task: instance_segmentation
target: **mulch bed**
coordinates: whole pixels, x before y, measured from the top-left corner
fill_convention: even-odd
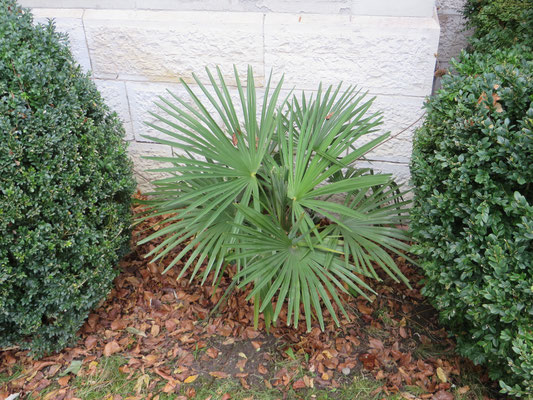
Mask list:
[[[310,387],[337,387],[352,380],[354,375],[373,377],[383,384],[375,393],[385,398],[392,393],[403,392],[406,385],[418,386],[425,392],[418,398],[453,399],[452,384],[467,395],[469,388],[460,382],[464,369],[474,370],[472,364],[454,354],[454,343],[438,324],[435,311],[421,296],[419,283],[422,277],[417,269],[400,257],[396,257],[397,264],[413,285],[412,290],[384,276],[382,282],[368,281],[378,294],[371,303],[360,297],[342,296],[350,319],[342,318],[339,328],[324,309],[326,328],[323,333],[315,323],[310,333],[305,331],[305,321],[296,329],[286,326],[286,315],[282,312],[276,326],[267,335],[262,319],[258,330],[253,329],[253,303],[246,301],[247,290],[235,290],[210,319],[209,314],[231,282],[231,269],[215,292],[207,285],[202,287],[196,279],[190,282],[187,276],[177,281],[179,265],[165,274],[160,274],[171,258],[157,265],[143,258],[157,243],[151,243],[136,248],[120,263],[121,273],[116,279],[114,288],[104,303],[90,315],[80,331],[77,346],[38,360],[27,357],[27,352],[14,349],[0,352],[0,373],[11,373],[14,365],[22,365],[27,374],[0,387],[0,399],[6,398],[9,393],[37,393],[55,382],[61,385],[45,398],[52,399],[71,399],[76,397],[69,385],[70,375],[57,378],[74,360],[82,360],[84,368],[78,374],[91,374],[102,355],[120,354],[129,361],[119,369],[126,374],[152,374],[150,385],[170,394],[204,375],[214,379],[234,377],[246,388],[256,384],[285,389],[303,390]],[[133,236],[134,242],[150,234],[154,218],[136,227]],[[296,358],[306,373],[297,375],[298,368],[276,367],[276,360]],[[188,398],[195,398],[194,385],[189,385]],[[477,368],[481,380],[491,385],[481,369]],[[419,349],[439,349],[436,355]]]

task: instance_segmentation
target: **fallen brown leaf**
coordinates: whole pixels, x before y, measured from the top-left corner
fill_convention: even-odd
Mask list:
[[[300,380],[295,381],[292,386],[294,390],[302,389],[307,387],[303,379],[298,379]]]
[[[113,354],[118,352],[121,350],[120,345],[115,341],[111,341],[113,342],[110,342],[105,345],[103,354],[107,357],[108,357]]]
[[[230,375],[225,372],[221,371],[212,371],[208,374],[216,378],[220,379],[224,379],[229,378]]]
[[[219,354],[218,350],[212,347],[206,351],[206,353],[209,357],[213,359],[217,358],[218,354]]]
[[[66,386],[71,378],[71,375],[65,375],[57,380],[58,384],[61,386]]]
[[[432,400],[454,400],[454,396],[450,393],[446,391],[441,390],[433,395]]]
[[[358,302],[357,305],[358,310],[363,314],[369,315],[373,313],[373,309],[369,307],[363,303],[362,302]]]

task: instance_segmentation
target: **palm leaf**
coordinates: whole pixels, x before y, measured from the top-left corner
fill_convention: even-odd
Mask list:
[[[245,83],[234,68],[238,102],[234,101],[221,71],[218,67],[215,74],[207,69],[208,87],[194,74],[195,87],[182,81],[188,100],[170,93],[170,98],[160,97],[157,103],[156,123],[147,123],[166,138],[147,136],[155,142],[171,146],[179,154],[172,157],[147,157],[153,160],[172,164],[155,170],[169,176],[154,182],[154,188],[139,221],[156,216],[158,229],[138,243],[160,242],[146,255],[170,268],[180,265],[180,278],[189,273],[189,280],[201,274],[203,284],[211,276],[214,283],[218,282],[228,263],[235,263],[239,270],[233,278],[240,288],[251,287],[247,298],[255,300],[254,323],[258,324],[260,312],[264,314],[267,327],[278,320],[283,307],[287,307],[287,324],[297,325],[303,317],[309,330],[315,318],[324,329],[324,308],[339,325],[338,311],[346,315],[342,296],[352,293],[367,297],[373,291],[366,280],[370,278],[379,279],[378,268],[397,281],[408,282],[394,262],[393,254],[405,255],[410,237],[398,227],[407,223],[408,213],[401,188],[393,182],[390,175],[375,174],[369,169],[360,170],[350,166],[387,138],[387,132],[362,145],[357,142],[361,137],[377,131],[382,119],[381,113],[368,114],[373,100],[352,87],[319,87],[315,94],[281,98],[282,82],[273,85],[271,73],[264,90],[263,102],[259,105],[252,69],[248,69]]]

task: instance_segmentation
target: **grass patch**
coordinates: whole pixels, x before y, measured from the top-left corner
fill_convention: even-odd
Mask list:
[[[190,387],[194,387],[196,391],[195,399],[203,399],[220,400],[227,394],[231,395],[231,400],[268,400],[285,398],[290,399],[315,400],[352,400],[355,398],[363,400],[375,400],[379,396],[373,396],[371,393],[380,386],[380,383],[363,377],[357,377],[349,384],[344,385],[339,388],[332,388],[324,389],[312,388],[296,390],[290,388],[287,390],[276,388],[269,389],[262,385],[256,385],[248,389],[243,388],[238,381],[231,379],[218,379],[200,378],[188,388],[186,384],[180,390],[179,395],[188,395]]]
[[[295,390],[291,387],[268,387],[264,384],[254,384],[248,389],[244,388],[238,380],[232,378],[224,379],[216,379],[210,376],[201,376],[195,381],[189,384],[182,384],[177,393],[162,393],[166,382],[156,375],[149,373],[143,374],[139,371],[132,374],[121,373],[120,366],[127,364],[127,359],[121,356],[101,357],[96,366],[84,365],[78,376],[72,376],[68,386],[74,391],[74,396],[83,400],[108,400],[119,394],[122,398],[145,399],[152,395],[151,399],[166,400],[178,399],[181,395],[189,398],[202,400],[210,398],[210,400],[221,400],[226,394],[230,395],[232,400],[270,400],[279,399],[324,400],[375,400],[385,398],[392,400],[403,400],[406,392],[416,397],[424,393],[422,389],[416,386],[406,386],[402,392],[387,396],[383,393],[373,394],[383,383],[362,376],[356,376],[338,388],[310,388]],[[455,387],[452,391],[456,400],[482,400],[487,394],[486,387],[480,382],[478,377],[471,374],[460,377],[463,386]],[[58,375],[55,382],[40,392],[28,394],[27,399],[53,399],[61,388],[57,382]],[[300,378],[305,373],[298,362],[293,360],[285,360],[276,362],[275,368],[300,369],[294,379]],[[24,373],[22,367],[15,366],[11,377],[4,374],[0,375],[0,388],[5,384],[21,377]]]
[[[122,356],[101,357],[93,373],[83,376],[77,376],[70,386],[75,390],[76,396],[85,400],[97,400],[104,399],[111,395],[119,394],[123,396],[131,396],[137,394],[147,395],[148,391],[145,390],[149,387],[138,379],[144,375],[133,376],[128,379],[128,374],[123,373],[118,369],[128,361]]]
[[[252,385],[249,389],[244,388],[238,380],[232,378],[224,379],[216,379],[210,376],[200,376],[195,382],[188,384],[182,384],[177,393],[162,393],[165,382],[156,375],[148,373],[143,374],[139,371],[130,375],[120,371],[121,366],[127,364],[127,359],[121,356],[113,356],[100,358],[97,364],[83,366],[78,376],[72,376],[68,386],[74,393],[75,397],[84,400],[105,400],[110,399],[115,395],[119,395],[125,398],[146,399],[151,394],[153,399],[159,396],[157,400],[169,400],[176,399],[180,396],[202,400],[209,398],[213,400],[222,399],[226,393],[230,395],[232,400],[269,400],[286,398],[290,399],[315,400],[351,400],[355,398],[363,400],[374,400],[379,397],[370,394],[382,384],[378,382],[361,376],[353,378],[351,382],[343,385],[339,388],[310,388],[295,390],[290,387],[274,387],[270,388],[263,384]],[[40,392],[27,394],[26,399],[54,399],[62,388],[57,382],[57,374],[52,384]],[[16,366],[12,375],[0,374],[0,387],[5,384],[21,377],[23,373],[23,368]],[[297,361],[289,360],[277,363],[276,367],[295,368],[299,366]],[[304,372],[300,370],[296,377],[302,376]]]

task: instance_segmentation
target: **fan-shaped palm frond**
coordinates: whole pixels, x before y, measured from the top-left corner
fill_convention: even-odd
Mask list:
[[[394,279],[407,282],[389,253],[404,254],[409,236],[397,226],[405,224],[407,215],[402,193],[390,176],[353,168],[353,163],[388,137],[386,133],[358,147],[356,142],[360,137],[376,131],[381,121],[380,114],[368,114],[372,101],[352,87],[319,88],[314,96],[293,96],[289,100],[280,98],[282,81],[273,87],[270,78],[264,91],[262,107],[258,107],[253,75],[250,67],[244,87],[235,68],[236,89],[240,103],[235,104],[221,73],[217,68],[218,82],[208,69],[209,89],[195,76],[198,92],[182,81],[190,97],[190,102],[171,94],[173,101],[161,97],[157,104],[162,113],[154,115],[159,122],[149,126],[167,135],[168,139],[150,137],[153,141],[173,146],[180,155],[168,158],[156,157],[151,159],[172,163],[172,167],[157,169],[171,176],[154,182],[156,188],[147,204],[146,218],[156,215],[165,215],[164,226],[139,243],[145,243],[162,236],[164,240],[147,255],[158,259],[173,257],[167,269],[181,263],[181,276],[192,266],[191,278],[202,272],[204,282],[211,273],[215,282],[229,261],[240,267],[235,277],[241,287],[253,285],[249,298],[254,298],[257,324],[259,313],[264,313],[267,326],[278,319],[284,303],[288,304],[287,323],[298,325],[301,306],[309,329],[314,315],[324,328],[323,305],[339,324],[334,305],[345,312],[338,292],[353,292],[364,296],[372,291],[363,278],[378,278],[375,267],[381,268]]]

